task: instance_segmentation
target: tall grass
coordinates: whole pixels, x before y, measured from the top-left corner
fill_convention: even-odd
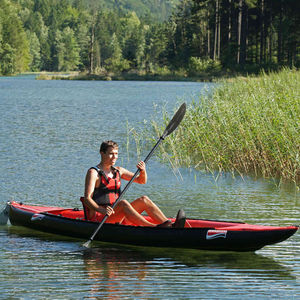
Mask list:
[[[212,171],[218,170],[219,172],[228,171],[241,174],[254,174],[258,176],[277,178],[284,180],[290,180],[298,184],[300,177],[300,71],[285,69],[278,73],[262,74],[257,77],[237,78],[230,82],[225,82],[209,96],[203,96],[189,106],[185,118],[182,123],[172,135],[166,139],[161,148],[161,155],[173,164],[205,169]],[[154,132],[161,133],[163,127],[154,122],[152,122]],[[166,124],[169,116],[164,115]]]

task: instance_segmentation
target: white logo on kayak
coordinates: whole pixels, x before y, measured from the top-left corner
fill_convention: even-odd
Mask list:
[[[206,235],[206,239],[209,240],[219,238],[226,238],[227,232],[227,230],[208,230]]]
[[[37,213],[35,214],[31,217],[31,221],[42,220],[45,216],[45,215]]]

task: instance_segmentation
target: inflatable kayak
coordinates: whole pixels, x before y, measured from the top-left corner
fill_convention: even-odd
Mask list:
[[[174,228],[142,227],[127,223],[118,224],[105,223],[97,234],[94,240],[100,241],[143,246],[160,247],[169,247],[211,250],[234,251],[255,251],[267,245],[274,244],[285,240],[291,236],[298,230],[298,226],[289,226],[281,227],[273,226],[255,225],[239,222],[232,222],[201,219],[187,219],[184,228]],[[8,217],[12,225],[16,225],[23,226],[44,232],[48,232],[88,240],[98,226],[100,222],[89,221],[85,220],[83,209],[73,208],[48,207],[35,205],[28,205],[16,202],[7,202]],[[171,217],[170,220],[175,221]]]

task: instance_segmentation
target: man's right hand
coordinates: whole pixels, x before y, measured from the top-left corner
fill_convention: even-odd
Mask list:
[[[111,215],[115,213],[115,212],[111,206],[107,206],[106,209],[106,215],[110,216]]]

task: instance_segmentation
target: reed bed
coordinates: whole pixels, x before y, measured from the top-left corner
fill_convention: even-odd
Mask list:
[[[189,106],[183,122],[173,134],[165,140],[160,149],[160,156],[175,166],[184,166],[205,169],[216,173],[229,172],[243,174],[252,174],[269,178],[292,181],[298,185],[300,176],[300,71],[285,69],[278,73],[262,74],[257,77],[236,78],[230,82],[224,82],[210,95],[201,97]],[[169,118],[168,114],[164,113],[165,124],[161,127],[157,122],[152,122],[152,129],[158,134],[162,132],[163,128],[168,122]]]

